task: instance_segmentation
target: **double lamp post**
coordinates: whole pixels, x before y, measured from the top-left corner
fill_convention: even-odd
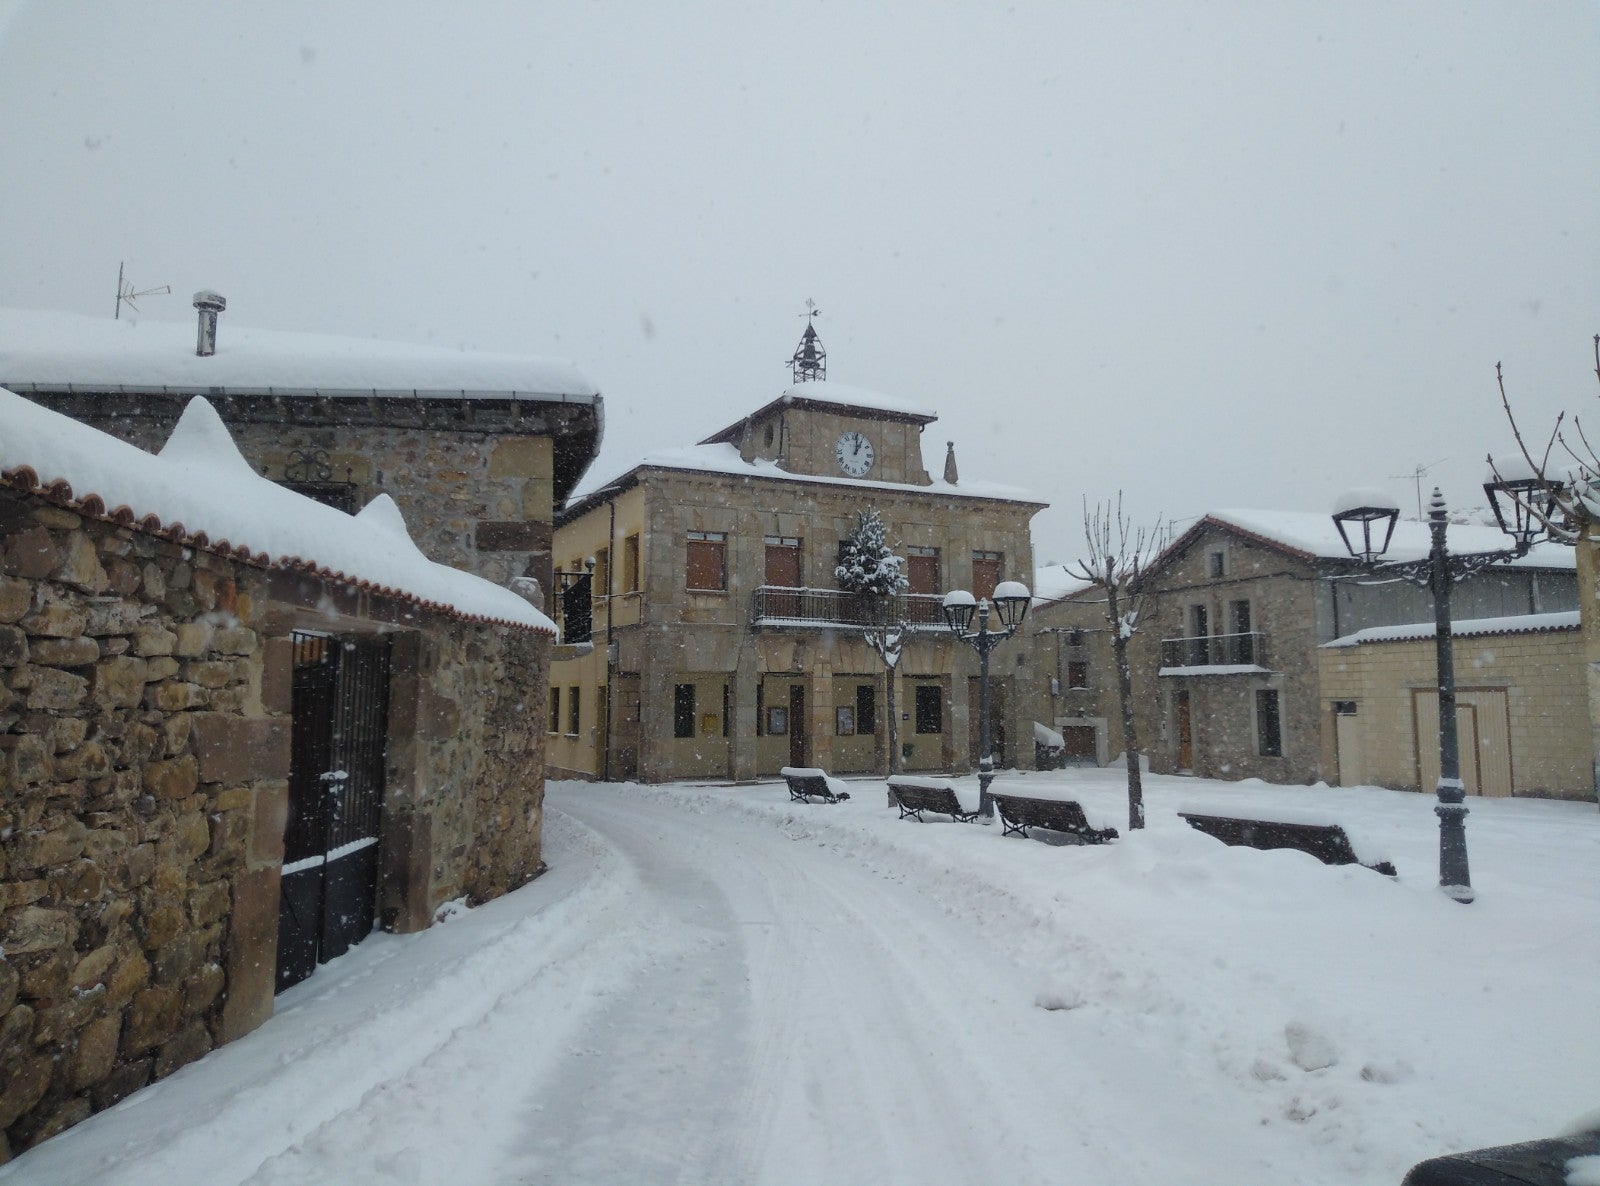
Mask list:
[[[1399,516],[1399,504],[1381,492],[1358,490],[1341,497],[1331,516],[1348,550],[1371,573],[1399,578],[1431,590],[1434,606],[1438,701],[1439,772],[1435,810],[1440,822],[1440,888],[1457,902],[1469,903],[1473,900],[1465,833],[1465,786],[1461,777],[1451,630],[1451,591],[1455,582],[1492,564],[1506,562],[1525,556],[1551,516],[1560,487],[1533,476],[1505,478],[1496,473],[1483,485],[1501,530],[1515,542],[1512,549],[1451,555],[1447,549],[1447,512],[1442,493],[1435,487],[1429,506],[1430,551],[1423,559],[1382,562]]]
[[[995,587],[992,599],[977,599],[967,590],[951,590],[943,600],[943,613],[954,636],[977,650],[980,661],[980,745],[979,767],[980,799],[979,813],[983,822],[992,822],[994,809],[989,789],[994,777],[994,763],[991,748],[989,654],[1018,630],[1024,621],[1031,599],[1030,591],[1018,581],[1004,581]],[[1000,628],[992,631],[989,626],[991,612],[998,620]],[[976,631],[972,628],[974,616],[978,623]]]

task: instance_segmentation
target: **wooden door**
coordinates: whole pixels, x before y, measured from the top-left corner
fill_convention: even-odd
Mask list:
[[[789,764],[794,767],[804,767],[808,765],[807,759],[806,706],[804,685],[795,684],[789,687]]]
[[[766,606],[767,617],[799,617],[801,605],[799,590],[802,584],[800,547],[797,539],[770,537],[766,540],[764,584],[768,587]],[[774,590],[793,590],[793,592],[778,592]]]
[[[1193,735],[1190,696],[1189,691],[1179,691],[1174,694],[1174,706],[1178,747],[1177,769],[1182,772],[1193,771]]]
[[[1510,796],[1513,787],[1507,692],[1503,689],[1459,689],[1457,693],[1457,730],[1461,776],[1467,795]],[[1439,773],[1438,692],[1431,688],[1414,690],[1416,757],[1420,791],[1431,792],[1436,788]]]

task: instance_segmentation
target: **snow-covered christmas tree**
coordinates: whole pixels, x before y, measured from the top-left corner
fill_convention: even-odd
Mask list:
[[[897,722],[894,675],[909,628],[902,613],[897,613],[897,596],[908,587],[904,560],[889,547],[884,524],[875,509],[859,512],[856,525],[843,544],[835,574],[841,589],[857,594],[864,638],[885,665],[886,742],[885,753],[887,772],[892,775],[897,769]]]
[[[884,525],[875,509],[867,509],[858,514],[857,522],[850,536],[844,541],[835,574],[841,588],[850,592],[886,598],[904,591],[908,586],[903,558],[895,554],[888,544]]]

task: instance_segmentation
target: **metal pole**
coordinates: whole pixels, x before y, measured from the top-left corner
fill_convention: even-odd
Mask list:
[[[1430,582],[1434,601],[1436,632],[1436,657],[1439,698],[1439,748],[1440,770],[1436,793],[1438,801],[1435,810],[1440,822],[1440,888],[1457,902],[1471,903],[1475,895],[1471,885],[1464,821],[1468,811],[1464,803],[1465,789],[1461,778],[1456,709],[1456,691],[1453,667],[1451,612],[1451,589],[1453,582],[1446,545],[1447,518],[1443,498],[1437,490],[1430,505],[1431,553]]]
[[[986,598],[979,602],[979,632],[975,643],[980,657],[980,755],[979,764],[980,804],[979,813],[983,822],[992,822],[995,807],[988,791],[994,777],[991,743],[989,672],[989,658],[991,650],[1001,639],[990,634],[988,627],[991,606]]]

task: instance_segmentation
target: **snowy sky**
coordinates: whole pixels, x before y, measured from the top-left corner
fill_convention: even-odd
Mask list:
[[[609,423],[599,470],[619,473],[652,448],[691,443],[779,394],[812,297],[832,377],[937,409],[924,450],[935,471],[954,438],[963,476],[1007,480],[1055,504],[1035,520],[1036,560],[1065,560],[1081,540],[1079,501],[1124,491],[1134,514],[1185,519],[1221,505],[1321,510],[1350,485],[1380,485],[1414,509],[1413,466],[1427,465],[1455,504],[1473,501],[1485,451],[1507,444],[1492,371],[1500,359],[1530,424],[1596,399],[1590,338],[1600,325],[1600,4],[1576,0],[1542,3],[1015,3],[544,5],[49,3],[0,3],[0,156],[8,171],[0,304],[112,315],[119,260],[137,287],[173,286],[141,302],[144,317],[189,320],[195,289],[223,292],[227,322],[569,357],[605,392]]]

